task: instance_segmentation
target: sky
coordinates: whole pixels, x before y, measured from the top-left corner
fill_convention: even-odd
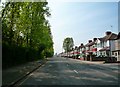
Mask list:
[[[88,40],[92,40],[93,38],[97,38],[105,36],[105,32],[108,31],[110,31],[117,34],[118,32],[118,2],[114,0],[114,3],[113,0],[109,0],[109,2],[105,1],[107,2],[97,2],[94,0],[91,2],[87,2],[69,1],[53,2],[52,0],[48,0],[48,5],[50,8],[51,16],[49,19],[49,21],[51,25],[51,29],[53,37],[54,45],[54,49],[55,53],[59,53],[63,51],[62,45],[65,38],[68,37],[72,37],[74,41],[74,45],[77,46],[79,46],[81,43],[86,44],[87,44]]]
[[[62,46],[63,44],[64,39],[68,37],[72,37],[74,41],[74,45],[78,47],[81,43],[86,44],[87,44],[88,40],[92,40],[94,38],[104,37],[106,31],[112,31],[112,32],[117,34],[118,30],[118,1],[120,0],[47,0],[48,2],[48,6],[50,9],[51,17],[49,18],[48,19],[50,23],[51,27],[51,31],[53,36],[54,48],[54,53],[61,53],[63,50]],[[2,0],[3,3],[6,0]]]

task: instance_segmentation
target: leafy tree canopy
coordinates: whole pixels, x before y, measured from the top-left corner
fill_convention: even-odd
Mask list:
[[[68,37],[64,39],[63,44],[63,49],[66,51],[64,52],[68,52],[71,51],[74,45],[74,43],[73,38]]]

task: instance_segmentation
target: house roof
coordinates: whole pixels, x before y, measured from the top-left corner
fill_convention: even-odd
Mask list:
[[[85,46],[91,46],[95,44],[95,41],[93,41],[91,42],[86,44]]]
[[[78,50],[80,48],[76,46],[75,46],[74,50]]]
[[[100,51],[109,51],[111,49],[109,47],[105,47],[99,50]]]
[[[111,33],[111,34],[107,36],[105,40],[114,40],[117,36],[117,34]]]
[[[104,37],[102,38],[98,38],[100,41],[104,41]]]
[[[84,44],[83,46],[79,46],[79,48],[85,48]]]
[[[117,38],[120,39],[120,33],[119,31]]]
[[[94,40],[93,42],[92,42],[87,45],[91,46],[95,44]]]
[[[119,32],[116,38],[116,39],[120,39],[120,32]]]
[[[117,38],[117,34],[113,33],[110,34],[105,36],[101,38],[98,38],[99,40],[103,42],[104,41],[111,40],[115,40]]]
[[[87,47],[89,43],[88,43],[84,46]]]

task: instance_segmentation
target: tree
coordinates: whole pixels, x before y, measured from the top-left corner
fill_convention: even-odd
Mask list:
[[[63,49],[66,51],[64,52],[68,52],[71,51],[74,45],[74,43],[73,38],[68,37],[64,39],[63,44]]]
[[[1,12],[2,14],[2,34],[3,58],[3,64],[7,64],[8,66],[13,64],[15,63],[17,64],[21,62],[22,61],[27,62],[32,61],[45,57],[49,57],[53,56],[54,52],[53,45],[53,41],[50,24],[46,17],[49,17],[51,15],[49,11],[48,2],[5,2],[3,6],[3,8]]]

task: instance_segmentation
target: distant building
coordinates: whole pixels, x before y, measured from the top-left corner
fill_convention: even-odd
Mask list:
[[[86,57],[85,60],[90,60],[90,56],[92,53],[91,49],[90,51],[91,46],[90,48],[90,43],[92,43],[92,40],[88,40],[88,42],[85,46],[86,51],[85,52]]]
[[[79,56],[80,60],[85,60],[85,47],[82,42],[81,45],[79,47]]]
[[[74,58],[78,58],[80,53],[79,52],[79,47],[75,46],[74,53]]]
[[[81,45],[77,47],[76,45],[75,48],[74,48],[69,52],[68,53],[66,52],[62,53],[61,55],[65,57],[80,58],[81,60],[85,60],[92,61],[93,58],[97,58],[99,57],[106,58],[110,59],[109,58],[113,59],[110,57],[115,57],[114,59],[116,58],[117,61],[120,61],[120,31],[118,35],[114,33],[110,32],[112,31],[107,31],[106,33],[105,31],[105,36],[100,38],[93,38],[93,40],[88,40],[88,43],[85,45],[84,46],[82,42]]]

